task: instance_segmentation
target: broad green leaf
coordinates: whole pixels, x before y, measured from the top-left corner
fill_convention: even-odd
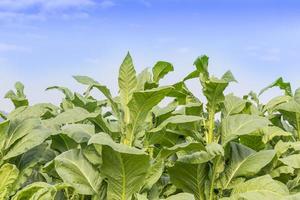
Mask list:
[[[67,124],[80,122],[89,118],[96,117],[97,115],[97,113],[90,113],[86,110],[82,108],[78,107],[75,107],[75,108],[67,110],[66,111],[61,113],[54,118],[49,119],[46,123],[50,125],[62,125]]]
[[[16,108],[24,106],[28,106],[29,103],[27,97],[26,99],[26,95],[24,93],[24,85],[20,82],[16,82],[15,84],[16,94],[15,92],[11,90],[6,93],[5,98],[10,98],[13,103],[15,107]]]
[[[148,199],[146,195],[145,193],[145,195],[137,194],[135,195],[136,199],[137,200],[148,200]]]
[[[9,114],[7,117],[7,118],[12,121],[10,122],[19,123],[30,118],[38,118],[47,119],[56,115],[57,115],[59,107],[55,106],[52,104],[44,103],[40,103],[42,104],[38,104],[31,106],[23,106],[16,109],[10,113]]]
[[[12,199],[13,200],[54,200],[57,191],[55,187],[46,183],[42,182],[36,182],[27,186],[18,192]]]
[[[255,132],[255,133],[248,135],[243,135],[239,137],[239,143],[248,147],[256,151],[258,151],[262,150],[266,148],[267,144],[266,144],[262,141],[263,139],[263,137],[260,132]]]
[[[230,162],[229,164],[225,169],[224,173],[221,176],[220,180],[224,189],[226,189],[234,178],[244,176],[244,177],[248,177],[256,175],[259,171],[269,163],[271,162],[275,155],[275,151],[271,150],[267,150],[256,152],[255,151],[240,144],[232,142],[231,144],[230,142],[231,150]]]
[[[114,100],[112,96],[110,91],[109,90],[106,86],[102,85],[96,81],[89,77],[85,76],[73,76],[74,79],[80,83],[86,85],[90,86],[89,87],[87,91],[88,92],[89,92],[94,88],[98,89],[109,101],[111,105],[113,111],[117,118],[118,116],[119,118],[119,111],[117,103]]]
[[[9,126],[10,126],[10,122],[9,120],[5,120],[5,121],[0,122],[0,153],[1,151],[0,158],[2,158],[3,157],[2,152],[1,152],[4,147],[8,134]]]
[[[208,67],[209,57],[205,55],[203,55],[199,57],[194,61],[194,64],[199,72],[203,74],[204,74],[205,77],[208,77],[209,76],[208,71]]]
[[[119,86],[120,100],[122,105],[124,109],[124,122],[128,124],[130,119],[130,115],[128,107],[127,107],[132,97],[132,95],[136,88],[137,84],[136,72],[133,65],[132,59],[129,53],[128,53],[125,58],[119,70],[119,75],[118,82]]]
[[[168,97],[174,97],[180,106],[181,105],[185,105],[188,103],[198,103],[200,102],[198,98],[191,92],[183,81],[176,83],[172,85],[172,90],[168,93]]]
[[[176,116],[171,116],[171,117],[163,121],[159,126],[153,129],[148,132],[155,133],[156,133],[160,131],[169,125],[174,124],[178,125],[187,123],[198,122],[204,118],[196,116],[182,115],[174,115]]]
[[[93,135],[89,141],[88,144],[95,144],[107,146],[111,147],[114,150],[121,153],[134,154],[141,155],[145,155],[147,154],[143,151],[136,148],[130,147],[127,145],[114,142],[110,136],[108,134],[104,133],[98,133],[94,135]]]
[[[225,96],[224,104],[224,108],[223,117],[226,118],[227,116],[240,113],[245,107],[246,105],[246,101],[240,98],[233,95],[234,94],[230,94]]]
[[[163,160],[158,160],[153,163],[151,163],[151,165],[147,173],[147,175],[145,179],[145,185],[142,187],[146,189],[151,189],[151,188],[161,177],[163,173],[165,165],[164,167],[164,163],[165,164]]]
[[[288,137],[292,136],[292,134],[281,129],[281,128],[274,126],[269,126],[262,128],[262,131],[264,135],[263,136],[262,140],[265,144],[266,143],[270,141],[275,137]]]
[[[293,168],[289,166],[281,166],[273,170],[272,171],[270,174],[272,178],[280,177],[283,174],[288,174],[293,175],[294,173],[294,168]]]
[[[83,155],[81,151],[82,150],[75,149],[68,151],[61,154],[55,158],[55,168],[57,172],[64,182],[71,185],[79,194],[83,194],[90,195],[96,194],[99,192],[100,186],[102,179],[98,171],[92,165]]]
[[[285,103],[292,99],[292,97],[288,96],[280,96],[276,97],[272,99],[265,105],[264,104],[263,111],[264,112],[269,111],[267,112],[272,113],[277,106],[283,103]]]
[[[109,146],[102,146],[102,157],[103,163],[101,169],[101,171],[108,180],[108,199],[113,200],[131,200],[134,193],[138,192],[143,185],[146,177],[147,176],[147,172],[150,166],[149,156],[139,153],[134,155],[133,150],[128,151],[127,153],[123,153],[116,151]]]
[[[37,129],[42,127],[42,123],[40,119],[36,118],[30,118],[26,120],[25,120],[19,124],[15,127],[10,126],[10,129],[6,139],[5,145],[5,149],[7,149],[11,147],[15,142],[31,132],[33,129]]]
[[[176,162],[174,166],[170,168],[168,168],[168,174],[169,172],[171,182],[177,187],[181,189],[185,192],[193,194],[197,200],[205,199],[205,182],[207,178],[208,174],[207,172],[208,170],[208,165],[206,164],[191,164],[179,162]]]
[[[136,148],[127,146],[127,145],[116,143],[110,138],[110,136],[104,133],[95,134],[90,140],[88,144],[102,145],[102,159],[103,163],[101,167],[101,171],[108,180],[108,199],[115,200],[131,200],[133,194],[139,191],[139,190],[144,184],[150,164],[149,156],[144,152]]]
[[[211,143],[207,145],[206,145],[205,149],[207,150],[205,151],[198,151],[191,154],[184,155],[182,156],[178,156],[178,161],[186,163],[195,164],[201,164],[212,160],[217,156],[224,156],[224,150],[222,146],[216,143]]]
[[[202,143],[198,143],[192,142],[194,143],[184,143],[178,144],[172,147],[168,148],[163,148],[160,153],[161,158],[165,158],[179,151],[204,151],[206,150],[204,145]]]
[[[136,91],[141,91],[145,90],[145,85],[147,82],[151,82],[152,76],[152,74],[150,73],[148,68],[144,69],[141,73],[138,74],[137,78],[137,82]]]
[[[284,142],[281,140],[279,141],[278,141],[274,148],[275,152],[276,151],[278,156],[280,156],[289,150],[298,151],[300,151],[300,141],[292,142]]]
[[[225,77],[229,79],[219,79],[214,77],[212,77],[208,79],[204,79],[204,78],[200,76],[201,83],[203,88],[203,93],[205,96],[207,100],[207,105],[209,109],[213,110],[217,110],[218,107],[220,103],[224,101],[225,98],[223,93],[226,88],[231,81],[235,81],[235,80],[232,75],[232,79],[230,79],[227,77]]]
[[[259,94],[260,95],[269,89],[274,87],[278,87],[285,92],[285,95],[292,96],[292,92],[290,83],[288,82],[284,82],[282,77],[280,77],[271,84],[268,86],[262,89]]]
[[[225,144],[231,140],[237,138],[238,136],[250,134],[251,133],[270,124],[269,120],[264,117],[252,115],[242,114],[236,114],[238,115],[229,116],[226,118],[222,120],[222,125],[223,143]]]
[[[296,169],[299,169],[300,167],[300,154],[292,154],[294,155],[290,155],[286,157],[279,159],[281,162],[288,166],[292,167]]]
[[[173,195],[167,198],[166,200],[195,200],[194,196],[192,194],[186,193],[178,193],[180,194]]]
[[[55,89],[61,91],[65,96],[67,100],[72,100],[74,97],[73,93],[67,88],[66,87],[56,86],[52,86],[47,88],[46,87],[46,91]]]
[[[91,136],[95,134],[95,128],[93,125],[87,124],[70,124],[66,125],[61,128],[63,134],[64,134],[71,138],[78,143],[81,143],[88,142]]]
[[[240,200],[238,199],[255,200],[261,199],[268,200],[281,200],[288,196],[289,192],[286,186],[282,183],[278,181],[273,180],[269,175],[265,175],[260,177],[254,178],[247,181],[238,185],[233,189],[232,194],[230,200]]]
[[[0,169],[0,198],[1,200],[10,199],[8,198],[14,183],[17,179],[19,174],[19,171],[15,165],[6,163],[8,164],[6,164],[2,165]]]
[[[39,168],[48,162],[54,159],[56,155],[54,151],[55,150],[53,150],[49,148],[49,144],[45,143],[42,144],[28,151],[18,158],[15,164],[18,168],[20,172],[18,177],[13,186],[13,191],[17,191],[21,188],[26,184],[30,182],[40,180],[36,178],[36,173],[39,173]]]
[[[142,125],[152,109],[155,106],[173,89],[170,87],[160,87],[162,88],[157,88],[141,92],[135,92],[133,95],[131,100],[128,105],[130,112],[130,136],[128,137],[132,137],[136,135],[140,130],[141,132]]]
[[[14,145],[8,146],[7,145],[6,155],[2,158],[5,160],[12,158],[24,153],[33,148],[41,144],[52,134],[53,134],[53,131],[49,129],[42,126],[40,126],[32,129],[25,134],[27,135],[23,135],[23,133],[21,133],[21,138],[19,134],[12,138],[8,143],[12,144]],[[15,141],[14,143],[10,143],[11,141]],[[19,139],[15,140],[16,136]]]
[[[171,63],[163,61],[160,61],[156,63],[152,70],[153,74],[153,81],[158,83],[160,79],[161,79],[167,74],[172,71],[174,71],[173,65]]]

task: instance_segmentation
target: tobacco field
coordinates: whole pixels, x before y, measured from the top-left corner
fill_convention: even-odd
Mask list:
[[[129,52],[120,66],[119,75],[116,79],[119,87],[118,96],[113,96],[108,88],[101,84],[101,75],[98,81],[86,76],[74,76],[75,81],[87,87],[84,93],[74,92],[63,86],[51,86],[46,90],[58,90],[63,93],[64,97],[59,105],[44,103],[32,105],[26,96],[26,89],[20,81],[15,84],[15,89],[8,91],[5,97],[11,100],[16,109],[7,114],[2,112],[0,126],[0,200],[178,200],[300,200],[300,89],[292,90],[290,83],[279,78],[258,93],[251,92],[240,97],[231,94],[226,94],[225,89],[236,80],[230,70],[218,78],[209,73],[209,58],[205,55],[197,58],[194,63],[194,70],[181,80],[176,80],[172,85],[164,85],[159,82],[166,76],[172,77],[173,65],[165,61],[159,61],[150,69],[145,69],[140,74],[136,72]],[[283,95],[273,97],[266,103],[262,103],[259,98],[261,94],[273,87],[278,87]],[[186,84],[189,79],[197,79],[205,101],[193,94]],[[106,98],[98,99],[92,95],[96,90]]]

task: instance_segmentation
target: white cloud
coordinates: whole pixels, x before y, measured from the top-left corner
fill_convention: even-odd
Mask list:
[[[190,48],[186,47],[181,47],[177,49],[177,52],[180,53],[185,54],[183,53],[188,53],[190,50]]]
[[[245,48],[245,51],[246,49],[248,55],[252,57],[256,58],[263,61],[277,62],[281,60],[281,52],[280,48],[273,47],[269,47],[256,45],[252,45]]]
[[[116,6],[117,4],[113,1],[109,0],[105,0],[103,1],[98,4],[99,6],[100,7],[104,9]]]
[[[9,52],[14,51],[29,52],[30,50],[30,49],[26,47],[13,44],[4,43],[0,43],[0,52]]]
[[[96,4],[94,1],[90,0],[1,0],[0,3],[0,9],[5,10],[11,10],[18,11],[27,9],[32,7],[35,6],[39,7],[40,9],[47,10],[67,9],[71,7],[77,7],[77,8],[81,7],[92,6]]]
[[[89,17],[88,9],[95,7],[98,5],[101,7],[111,7],[113,3],[107,0],[100,1],[92,0],[0,0],[0,20],[3,22],[21,21],[36,20],[45,20],[49,18],[59,18],[68,20],[71,19],[83,19]]]

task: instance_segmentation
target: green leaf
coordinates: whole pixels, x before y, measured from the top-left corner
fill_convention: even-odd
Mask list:
[[[86,143],[91,137],[91,136],[95,134],[95,128],[93,125],[87,124],[69,124],[64,126],[60,129],[62,129],[62,133],[66,135],[71,138],[78,143]]]
[[[13,103],[15,107],[16,108],[24,106],[28,106],[29,102],[24,93],[24,85],[20,82],[16,82],[15,84],[16,94],[15,92],[11,90],[6,93],[5,98],[10,98]]]
[[[242,114],[236,114],[238,115],[228,116],[226,119],[222,120],[222,124],[223,142],[225,144],[231,140],[237,138],[238,136],[250,134],[251,133],[270,124],[269,120],[264,117],[252,115]]]
[[[143,186],[149,167],[150,167],[149,156],[142,154],[133,154],[131,150],[126,153],[123,153],[116,151],[109,146],[103,146],[102,153],[103,164],[101,170],[104,175],[108,180],[108,199],[115,200],[131,200],[133,194],[139,191],[139,189]]]
[[[156,133],[160,131],[169,125],[176,124],[174,125],[187,124],[194,122],[198,122],[204,119],[201,117],[196,116],[182,115],[174,115],[176,116],[172,116],[163,121],[159,126],[153,129],[148,132],[155,133]]]
[[[158,83],[160,79],[161,79],[167,74],[172,71],[174,71],[173,65],[171,63],[163,61],[160,61],[156,63],[152,70],[153,74],[153,81]]]
[[[36,178],[36,173],[40,173],[40,172],[39,168],[48,162],[54,159],[56,155],[55,154],[54,150],[53,150],[49,148],[49,144],[45,143],[44,143],[34,148],[33,148],[25,153],[17,159],[16,164],[20,172],[18,177],[14,184],[13,189],[13,191],[17,191],[25,185],[29,183],[29,182],[38,181],[39,179],[40,178]]]
[[[274,126],[269,126],[262,128],[262,131],[264,135],[263,136],[262,140],[265,144],[266,143],[270,141],[275,137],[290,137],[293,135],[290,133],[285,131],[278,127]]]
[[[125,123],[129,123],[130,117],[129,110],[127,106],[130,101],[132,97],[132,95],[136,88],[137,84],[136,72],[133,65],[132,59],[129,53],[128,53],[125,58],[119,70],[119,75],[118,82],[119,86],[120,100],[122,105],[124,109],[124,119]]]
[[[74,97],[73,93],[67,88],[66,87],[56,86],[52,86],[47,88],[46,87],[46,91],[55,89],[60,91],[63,92],[63,93],[65,96],[67,100],[72,100]]]
[[[147,173],[147,175],[145,179],[145,185],[142,187],[145,189],[151,189],[151,188],[161,177],[164,170],[164,164],[165,164],[163,160],[158,160],[153,163],[152,163],[150,168],[149,169]]]
[[[79,107],[75,107],[75,108],[67,110],[66,111],[61,113],[54,118],[49,119],[46,123],[52,125],[61,125],[73,123],[80,122],[89,118],[96,117],[97,113],[90,113],[86,110],[82,108]]]
[[[194,64],[199,72],[203,74],[205,74],[203,75],[207,77],[209,76],[208,71],[208,67],[209,57],[205,55],[203,55],[199,57],[194,61]]]
[[[289,195],[289,192],[286,186],[282,183],[278,181],[273,180],[269,175],[265,175],[260,177],[254,178],[247,181],[238,185],[233,189],[232,194],[230,200],[237,200],[241,199],[252,200],[264,199],[265,200],[281,200],[285,197]]]
[[[197,151],[206,150],[203,144],[202,143],[198,143],[194,142],[192,143],[186,142],[188,143],[184,143],[178,144],[172,147],[168,148],[163,148],[160,153],[161,158],[165,158],[177,152],[182,151]]]
[[[2,153],[3,152],[1,152],[4,147],[8,134],[9,126],[10,126],[10,122],[9,120],[5,120],[5,121],[0,122],[0,150],[1,154],[0,153],[0,157],[1,159],[3,155],[1,155]]]
[[[3,159],[6,160],[24,153],[33,148],[43,143],[53,132],[53,131],[41,125],[41,121],[40,123],[39,120],[33,119],[30,119],[26,120],[18,127],[15,130],[10,136],[7,141],[6,146],[6,153]]]
[[[103,163],[101,169],[101,171],[108,180],[108,199],[115,200],[131,200],[132,195],[138,191],[144,184],[145,178],[147,177],[147,173],[150,166],[149,156],[145,154],[142,150],[122,144],[116,143],[110,138],[110,136],[104,133],[100,133],[95,135],[90,139],[89,144],[102,145],[102,157]]]
[[[195,200],[194,196],[192,194],[186,193],[178,193],[180,194],[173,195],[167,198],[166,200]]]
[[[59,108],[58,107],[48,103],[41,103],[31,106],[26,106],[20,107],[9,113],[8,118],[11,122],[15,123],[19,123],[30,118],[38,118],[47,119],[51,117],[56,116],[58,113]]]
[[[264,112],[269,111],[267,112],[271,113],[275,110],[277,106],[283,103],[285,103],[292,99],[292,97],[288,96],[280,96],[276,97],[272,99],[265,105],[264,104],[263,111]]]
[[[194,153],[181,156],[178,157],[178,161],[193,164],[201,164],[212,160],[217,156],[224,156],[224,150],[222,146],[216,143],[211,143],[205,146],[206,150],[206,151],[195,152]],[[198,148],[196,151],[198,150],[199,151]]]
[[[14,183],[17,179],[19,174],[19,171],[15,165],[6,163],[8,164],[6,164],[2,165],[0,169],[0,199],[3,200],[8,199],[10,193]]]
[[[121,153],[134,154],[141,155],[145,155],[147,154],[143,151],[136,148],[130,147],[128,145],[116,143],[112,139],[108,134],[104,133],[98,133],[94,135],[93,135],[89,141],[88,144],[95,144],[108,146],[112,148],[114,150]]]
[[[290,155],[286,157],[279,159],[280,161],[286,165],[296,169],[299,169],[300,167],[300,154],[292,154],[294,155]]]
[[[280,177],[283,174],[288,174],[293,175],[294,173],[294,169],[292,167],[288,166],[281,166],[273,170],[272,171],[270,174],[272,178]]]
[[[251,149],[244,146],[243,145],[232,142],[230,143],[231,149],[230,164],[226,167],[224,172],[221,176],[220,180],[222,183],[223,188],[226,189],[233,180],[234,178],[244,176],[244,177],[248,177],[256,175],[259,171],[269,163],[271,162],[275,155],[275,151],[271,150],[267,150],[256,152]]]
[[[127,138],[131,140],[132,143],[132,139],[140,130],[141,132],[145,120],[154,106],[158,104],[171,90],[173,88],[169,87],[160,87],[162,88],[157,88],[145,91],[140,92],[136,92],[134,93],[132,98],[128,105],[130,112],[130,133]]]
[[[113,111],[117,118],[118,117],[119,119],[119,111],[117,103],[114,100],[112,96],[110,91],[109,90],[106,86],[102,85],[96,81],[89,77],[85,76],[73,76],[74,79],[80,83],[86,85],[90,86],[89,87],[87,91],[87,93],[91,91],[94,88],[98,89],[108,100],[110,103]]]
[[[289,150],[300,151],[300,141],[292,142],[284,142],[281,140],[279,141],[278,141],[274,148],[274,149],[277,153],[278,156],[280,156]]]
[[[176,162],[174,166],[170,168],[168,168],[168,174],[169,172],[171,182],[177,187],[181,189],[185,192],[193,194],[197,200],[205,199],[205,182],[207,178],[208,174],[207,172],[208,170],[208,165],[206,164],[191,164],[179,162]]]
[[[13,200],[54,200],[57,191],[55,187],[46,183],[42,182],[36,182],[27,186],[18,192],[12,199]]]
[[[102,179],[99,173],[92,165],[83,155],[81,151],[82,150],[74,149],[68,151],[61,154],[55,158],[55,168],[57,172],[64,182],[71,185],[80,194],[91,195],[99,193],[100,186]]]
[[[282,77],[280,77],[271,84],[268,86],[262,89],[259,94],[260,95],[269,89],[274,87],[278,87],[285,92],[285,95],[292,96],[292,92],[290,83],[288,82],[284,82]]]
[[[147,82],[151,82],[152,78],[152,74],[150,73],[148,68],[144,69],[141,73],[138,74],[137,78],[137,82],[136,91],[141,91],[145,90],[145,85]]]
[[[234,94],[230,94],[225,96],[224,104],[224,108],[223,117],[226,118],[227,116],[240,113],[245,107],[246,105],[246,101],[240,98],[233,95]]]

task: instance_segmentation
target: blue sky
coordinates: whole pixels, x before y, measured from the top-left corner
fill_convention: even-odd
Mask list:
[[[154,0],[0,0],[0,97],[4,96],[5,92],[13,86],[14,82],[21,81],[25,84],[27,96],[32,103],[43,102],[59,103],[62,95],[55,91],[44,92],[45,88],[52,85],[62,85],[78,91],[83,89],[72,79],[72,75],[89,75],[112,89],[113,93],[117,93],[117,76],[119,66],[127,51],[131,52],[138,72],[147,67],[151,67],[159,60],[165,60],[174,63],[175,71],[167,77],[166,84],[171,83],[184,76],[193,69],[192,63],[197,56],[206,54],[210,57],[211,63],[210,67],[213,74],[220,75],[228,69],[232,71],[239,83],[231,86],[227,92],[233,91],[239,95],[243,95],[251,90],[258,91],[262,88],[281,76],[292,83],[294,89],[300,86],[300,2],[295,0]],[[10,102],[0,98],[0,110],[12,110]],[[200,94],[200,86],[194,81],[187,83],[196,94]],[[263,96],[264,101],[274,94],[278,94],[278,90],[273,90]]]

